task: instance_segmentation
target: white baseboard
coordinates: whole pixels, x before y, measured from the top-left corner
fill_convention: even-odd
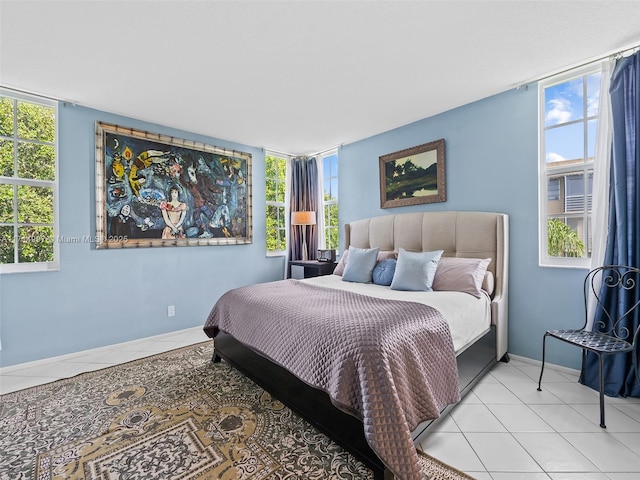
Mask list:
[[[165,337],[169,337],[196,329],[201,330],[202,326],[199,326],[190,328],[156,335],[105,346],[62,355],[8,366],[0,368],[0,374],[9,374],[14,371],[32,367],[36,367],[45,364],[49,364],[53,362],[64,361],[80,356],[83,356],[88,354],[111,350],[115,347],[121,347],[149,341],[158,341]]]
[[[569,374],[574,375],[580,375],[581,371],[576,369],[571,368],[555,364],[545,361],[545,369],[548,368]],[[526,357],[516,355],[509,353],[510,358],[521,362],[526,363],[540,367],[543,363],[539,360],[537,360]]]

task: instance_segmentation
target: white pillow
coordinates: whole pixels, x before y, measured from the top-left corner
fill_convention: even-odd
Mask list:
[[[394,290],[425,291],[432,291],[432,285],[439,260],[444,250],[440,250],[429,252],[410,252],[404,249],[400,248],[394,275],[390,288]]]
[[[350,246],[348,250],[348,260],[344,268],[344,272],[342,276],[342,280],[345,281],[361,283],[372,283],[372,273],[376,263],[379,248],[365,249]]]

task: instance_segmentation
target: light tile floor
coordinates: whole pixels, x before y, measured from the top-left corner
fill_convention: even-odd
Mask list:
[[[462,470],[479,480],[628,480],[640,478],[640,398],[605,398],[605,412],[606,430],[599,427],[599,393],[578,383],[578,371],[546,365],[541,392],[536,391],[540,368],[539,362],[513,356],[510,364],[499,363],[475,387],[452,412],[441,420],[421,444],[422,449],[433,456]]]
[[[0,368],[0,394],[3,394],[73,376],[81,373],[100,369],[204,341],[208,339],[200,326],[193,328],[119,344],[33,362]]]
[[[577,372],[549,365],[545,370],[542,393],[536,390],[540,363],[513,356],[510,364],[499,363],[475,387],[453,411],[442,419],[421,445],[423,450],[481,480],[628,480],[640,478],[640,398],[606,398],[606,431],[599,427],[598,392],[577,383]],[[201,326],[186,330],[46,360],[0,368],[0,394],[6,393],[128,361],[206,340]]]

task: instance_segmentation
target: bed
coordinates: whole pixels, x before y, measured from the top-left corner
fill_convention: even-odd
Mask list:
[[[359,220],[345,225],[345,251],[334,275],[302,280],[290,279],[234,289],[224,294],[214,305],[203,329],[215,342],[214,360],[229,362],[372,468],[376,479],[396,478],[413,480],[420,477],[414,445],[427,435],[439,417],[448,412],[499,359],[507,362],[508,216],[500,213],[451,211],[398,214]],[[375,250],[375,267],[382,267],[383,260],[395,260],[394,283],[410,263],[427,260],[436,266],[431,280],[436,291],[423,292],[394,287],[353,279],[353,270],[365,256],[369,259]],[[469,286],[469,265],[476,266]]]

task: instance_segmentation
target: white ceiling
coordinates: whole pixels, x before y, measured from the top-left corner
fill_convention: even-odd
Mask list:
[[[371,136],[506,90],[531,80],[640,44],[640,1],[359,1],[76,1],[0,1],[0,85],[58,98],[81,105],[199,134],[294,154],[311,153]]]

